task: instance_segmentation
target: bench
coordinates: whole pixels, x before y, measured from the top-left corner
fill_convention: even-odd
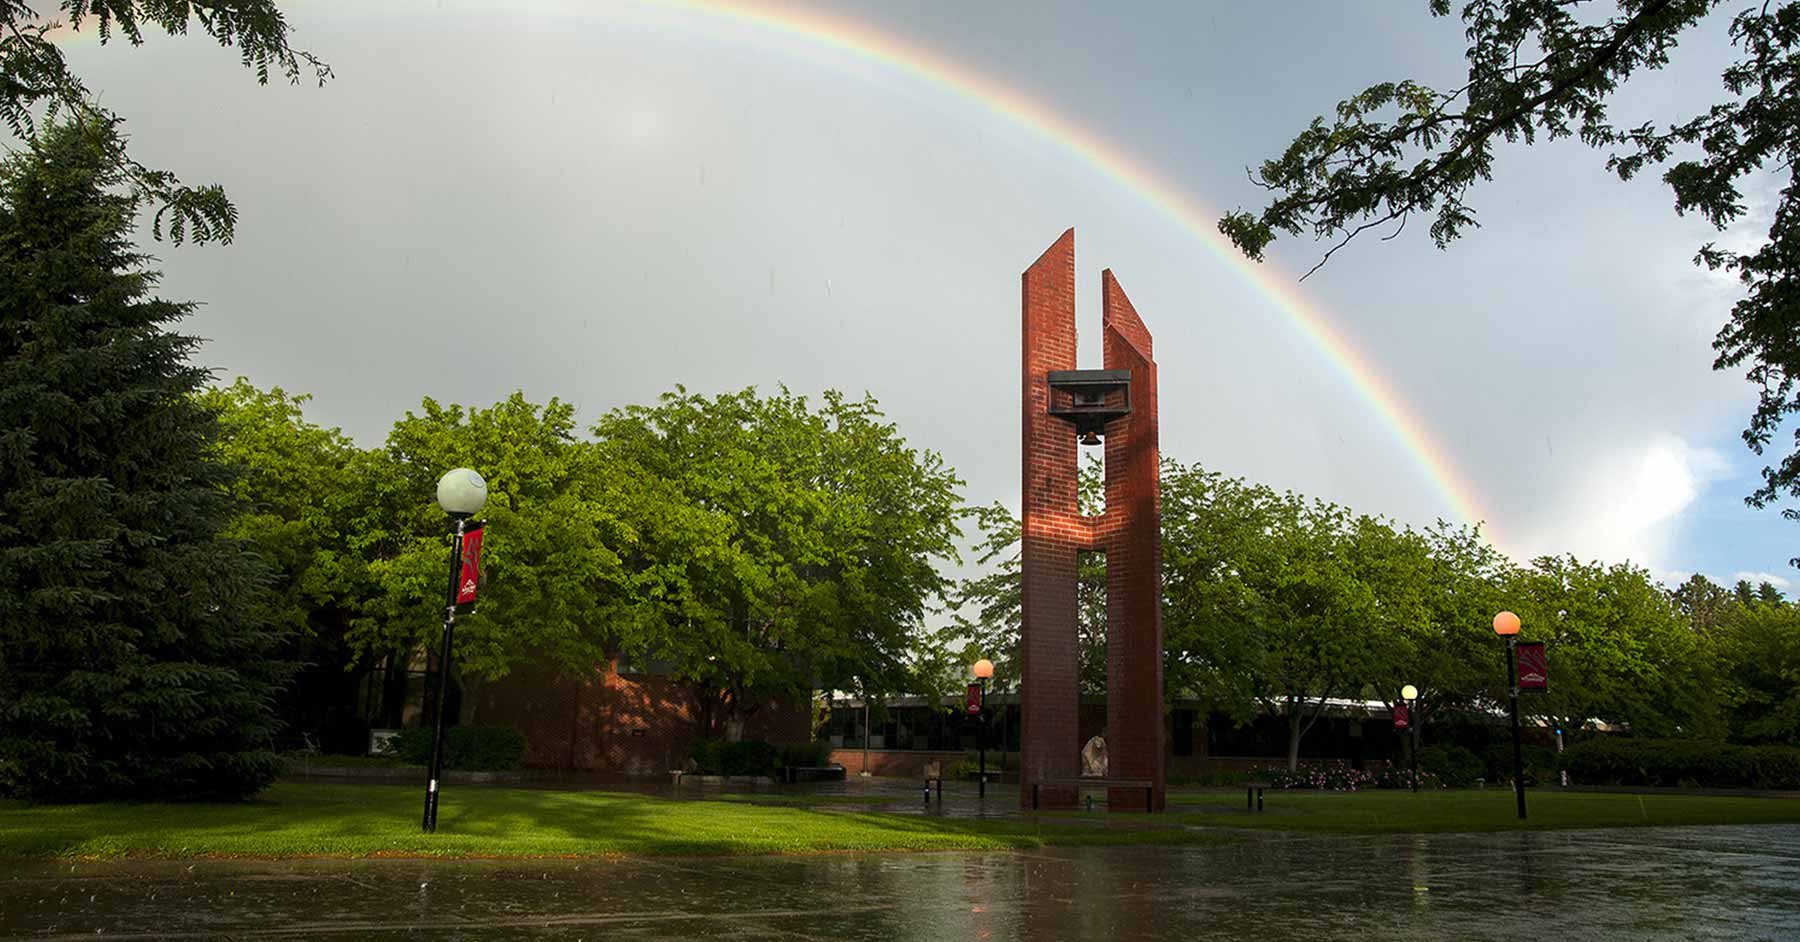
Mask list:
[[[1261,781],[1246,781],[1247,793],[1247,810],[1253,810],[1260,813],[1263,809],[1264,790],[1273,787],[1272,783]]]
[[[1154,811],[1154,783],[1147,780],[1138,780],[1092,777],[1082,777],[1071,779],[1051,779],[1034,782],[1032,786],[1032,810],[1038,810],[1040,803],[1039,786],[1058,787],[1074,787],[1079,795],[1079,789],[1083,787],[1126,788],[1142,788],[1144,793],[1144,810],[1148,813]]]
[[[942,763],[937,761],[931,761],[924,764],[924,802],[929,803],[932,797],[932,785],[936,785],[938,802],[942,802],[942,788],[943,784]]]

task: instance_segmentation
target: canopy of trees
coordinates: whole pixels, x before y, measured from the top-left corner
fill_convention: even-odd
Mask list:
[[[1794,737],[1800,699],[1793,695],[1800,619],[1771,586],[1726,591],[1699,578],[1669,593],[1642,568],[1547,556],[1519,566],[1499,555],[1475,529],[1439,524],[1423,532],[1193,466],[1165,462],[1163,482],[1165,674],[1169,699],[1198,699],[1210,709],[1246,721],[1261,712],[1281,717],[1287,725],[1289,765],[1297,764],[1300,744],[1331,700],[1393,702],[1408,683],[1420,688],[1419,723],[1453,710],[1497,711],[1508,697],[1503,645],[1490,629],[1493,614],[1508,607],[1522,616],[1525,639],[1545,641],[1553,675],[1549,694],[1523,700],[1526,715],[1578,735],[1603,724],[1655,735],[1720,736],[1756,741]],[[1016,682],[1019,617],[1016,520],[998,505],[979,511],[981,559],[997,563],[993,571],[963,583],[956,622],[949,628],[969,658],[988,655],[1003,686]],[[1104,608],[1082,596],[1083,661],[1104,664]],[[1104,569],[1099,564],[1082,570],[1083,590],[1104,591]],[[1104,690],[1104,671],[1083,681],[1090,693]]]
[[[239,383],[206,396],[222,413],[229,433],[220,453],[245,469],[236,486],[248,508],[233,525],[279,565],[286,577],[275,619],[305,632],[303,659],[341,669],[436,644],[444,562],[445,518],[431,500],[436,476],[457,465],[478,468],[489,482],[484,596],[475,613],[458,620],[456,659],[464,673],[494,678],[529,660],[551,660],[577,677],[615,656],[660,663],[704,694],[707,731],[736,736],[749,715],[772,699],[807,700],[815,689],[898,691],[941,683],[941,655],[922,642],[926,617],[949,587],[941,565],[956,559],[961,483],[936,454],[910,449],[872,401],[829,392],[817,403],[784,390],[769,396],[749,390],[706,398],[677,389],[654,405],[615,409],[582,437],[568,402],[531,403],[518,393],[488,408],[445,407],[429,399],[395,424],[384,447],[365,451],[302,418],[301,399]]]

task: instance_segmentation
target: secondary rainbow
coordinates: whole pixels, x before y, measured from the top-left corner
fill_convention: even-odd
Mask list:
[[[1267,299],[1377,412],[1405,450],[1412,456],[1464,523],[1483,523],[1490,542],[1498,539],[1472,488],[1425,425],[1373,364],[1327,315],[1299,291],[1290,273],[1248,260],[1216,230],[1217,212],[1205,207],[1122,151],[1044,105],[970,69],[866,25],[813,10],[699,0],[647,0],[658,5],[738,22],[881,63],[965,98],[1059,146],[1130,191],[1196,237],[1214,255]]]

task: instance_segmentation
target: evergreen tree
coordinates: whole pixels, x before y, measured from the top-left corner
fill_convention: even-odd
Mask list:
[[[119,171],[123,142],[112,122],[51,124],[0,165],[0,790],[33,799],[238,798],[256,792],[277,774],[271,703],[288,670],[269,655],[281,639],[258,613],[267,578],[263,564],[239,543],[219,537],[232,511],[226,467],[212,459],[218,418],[194,396],[209,374],[188,361],[199,341],[168,330],[194,306],[153,296],[158,277],[129,239],[139,203]]]

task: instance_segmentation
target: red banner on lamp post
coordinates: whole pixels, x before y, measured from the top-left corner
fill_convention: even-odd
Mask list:
[[[1547,661],[1543,642],[1519,642],[1516,647],[1517,659],[1517,685],[1522,692],[1547,692]]]
[[[483,524],[477,523],[464,530],[460,554],[461,564],[455,602],[458,607],[470,607],[475,603],[481,579],[480,561],[483,538]]]
[[[1397,730],[1408,729],[1410,724],[1410,713],[1409,704],[1403,700],[1393,704],[1393,727]]]
[[[965,699],[965,713],[970,716],[979,715],[982,711],[982,704],[983,694],[981,684],[970,684],[966,686]]]

